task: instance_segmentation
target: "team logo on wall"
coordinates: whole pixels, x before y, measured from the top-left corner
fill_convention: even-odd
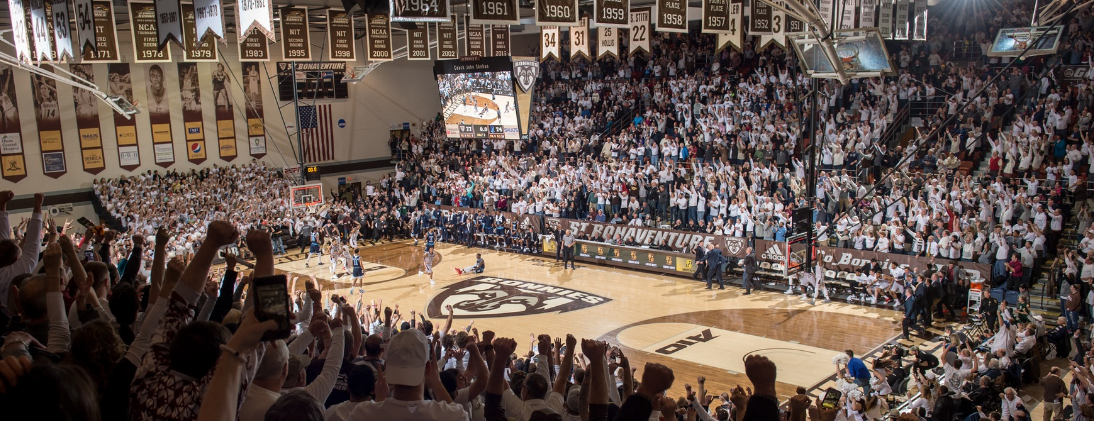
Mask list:
[[[744,245],[745,241],[743,238],[731,237],[725,237],[726,247],[729,255],[737,255],[744,249]]]
[[[432,298],[427,306],[428,317],[441,318],[447,315],[444,307],[452,305],[454,318],[508,317],[512,316],[567,312],[584,309],[609,302],[609,298],[562,287],[510,279],[482,276],[448,285],[437,295]]]
[[[526,60],[513,61],[514,71],[518,85],[523,92],[529,92],[538,78],[540,71],[539,64],[538,62]]]

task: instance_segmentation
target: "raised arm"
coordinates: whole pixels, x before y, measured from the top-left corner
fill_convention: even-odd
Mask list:
[[[575,352],[576,352],[577,340],[573,335],[567,334],[566,339],[566,350],[559,363],[559,371],[556,375],[553,386],[553,391],[565,396],[568,383],[571,375]]]

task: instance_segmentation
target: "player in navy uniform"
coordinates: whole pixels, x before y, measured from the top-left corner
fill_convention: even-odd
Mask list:
[[[360,254],[359,249],[354,249],[352,257],[352,278],[351,293],[353,287],[357,287],[361,281],[363,277],[364,272],[360,262]],[[363,283],[362,285],[361,293],[363,294]]]
[[[425,249],[427,252],[433,249],[437,235],[436,232],[437,230],[434,228],[430,229],[426,235],[426,242]]]
[[[412,221],[413,223],[411,232],[411,236],[414,240],[414,245],[417,246],[419,242],[419,237],[421,236],[423,229],[423,218],[419,211],[414,211],[412,215]]]
[[[319,232],[315,229],[312,229],[310,236],[310,246],[308,255],[305,266],[310,268],[310,262],[313,256],[318,256],[319,265],[323,265],[322,258],[321,249],[320,245],[321,239]]]

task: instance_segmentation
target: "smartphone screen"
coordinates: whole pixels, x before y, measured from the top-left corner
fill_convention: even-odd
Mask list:
[[[95,226],[92,222],[85,217],[81,217],[79,218],[78,218],[77,222],[86,228],[90,229],[91,228]]]
[[[255,299],[255,314],[259,321],[274,320],[278,323],[278,329],[266,332],[262,340],[287,339],[292,331],[289,319],[289,312],[290,306],[285,274],[256,278],[253,282],[253,291]]]
[[[824,397],[821,403],[821,407],[827,409],[833,409],[837,407],[839,403],[842,393],[834,388],[829,388],[826,392]]]

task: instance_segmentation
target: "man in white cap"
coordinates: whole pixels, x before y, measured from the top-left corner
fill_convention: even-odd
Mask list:
[[[404,420],[427,421],[467,421],[469,417],[462,406],[454,404],[440,380],[436,362],[431,360],[430,342],[419,329],[409,329],[396,334],[388,344],[385,352],[386,360],[385,376],[390,388],[390,397],[382,402],[363,402],[354,409],[348,419],[352,421],[376,420],[395,421]],[[424,400],[424,390],[427,385],[431,390],[434,400]]]

